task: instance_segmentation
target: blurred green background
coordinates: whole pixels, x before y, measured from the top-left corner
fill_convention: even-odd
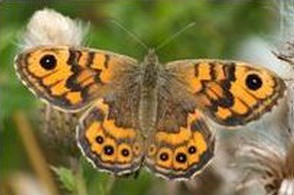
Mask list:
[[[86,44],[94,48],[105,49],[137,58],[141,60],[146,52],[138,43],[110,21],[114,18],[130,31],[138,35],[142,41],[152,48],[157,46],[190,23],[195,22],[195,27],[189,29],[180,36],[173,40],[158,52],[159,58],[163,62],[187,58],[212,58],[235,59],[236,51],[247,37],[254,35],[266,36],[275,26],[276,15],[274,2],[266,0],[257,1],[253,0],[233,1],[207,1],[203,0],[195,1],[138,1],[134,0],[118,1],[103,1],[96,3],[88,1],[51,1],[46,3],[39,1],[35,3],[13,3],[4,0],[0,5],[0,121],[0,185],[1,189],[12,188],[10,183],[16,173],[35,175],[34,170],[15,124],[14,116],[17,110],[24,110],[29,113],[36,108],[36,102],[39,102],[16,78],[13,62],[14,57],[18,51],[18,45],[22,42],[21,37],[27,23],[34,12],[45,7],[54,9],[64,15],[90,22],[91,26],[89,34],[86,38]],[[137,179],[130,178],[117,180],[107,187],[107,183],[112,180],[107,174],[98,172],[91,168],[88,164],[81,160],[83,172],[81,176],[88,194],[118,194],[123,195],[156,194],[170,194],[164,187],[165,181],[161,179],[157,179],[153,174],[143,171]],[[75,174],[69,169],[58,169],[59,177],[55,177],[60,194],[78,193],[74,191],[76,179]],[[37,132],[42,130],[34,127]]]

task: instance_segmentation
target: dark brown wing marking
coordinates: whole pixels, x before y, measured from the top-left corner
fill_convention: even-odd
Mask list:
[[[272,72],[264,68],[251,67],[253,66],[242,62],[211,60],[186,60],[173,62],[166,65],[167,70],[174,78],[176,80],[183,85],[189,93],[194,95],[197,106],[204,109],[209,116],[220,124],[229,126],[242,125],[257,119],[266,112],[269,111],[276,104],[277,100],[283,96],[285,91],[285,85],[282,79]]]
[[[146,154],[145,164],[148,169],[151,170],[160,176],[168,179],[181,180],[190,179],[206,167],[214,155],[214,139],[207,126],[201,113],[196,109],[188,114],[186,118],[186,124],[175,131],[171,131],[167,129],[157,130],[152,134],[151,134]],[[182,117],[179,114],[175,116]]]
[[[78,110],[89,104],[93,99],[104,96],[106,92],[113,89],[114,83],[119,85],[120,81],[124,76],[124,72],[136,66],[137,61],[128,57],[105,51],[82,48],[73,48],[66,46],[53,47],[45,46],[43,47],[38,47],[20,54],[16,57],[16,68],[19,75],[22,80],[37,96],[60,109],[70,111]]]
[[[130,126],[123,126],[118,120],[123,117],[124,112],[117,112],[116,108],[111,104],[100,99],[93,108],[90,109],[81,119],[77,129],[77,138],[80,148],[84,154],[94,166],[101,170],[107,171],[116,175],[120,175],[134,172],[140,168],[143,156],[143,142],[138,129]]]

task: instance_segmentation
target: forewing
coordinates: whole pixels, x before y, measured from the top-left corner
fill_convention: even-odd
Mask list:
[[[124,77],[125,73],[134,68],[137,63],[134,59],[124,56],[101,50],[94,50],[86,48],[74,48],[67,46],[60,46],[56,47],[46,46],[41,46],[21,53],[16,57],[15,64],[17,72],[20,78],[30,89],[36,96],[62,110],[73,111],[81,109],[97,98],[102,97],[110,91],[116,88]]]
[[[271,109],[284,94],[285,90],[285,85],[282,79],[277,76],[276,74],[269,70],[251,65],[243,62],[226,61],[216,60],[184,60],[182,61],[177,61],[166,64],[166,70],[174,82],[181,85],[187,91],[194,96],[195,102],[199,108],[201,108],[215,121],[221,125],[230,126],[243,125],[251,121],[259,118],[265,113],[271,110]]]

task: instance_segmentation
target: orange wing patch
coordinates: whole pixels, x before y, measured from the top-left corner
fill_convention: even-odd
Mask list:
[[[170,179],[188,179],[192,177],[206,166],[213,156],[214,148],[214,140],[211,135],[209,130],[205,123],[201,114],[198,110],[195,110],[194,113],[189,114],[187,121],[188,127],[181,127],[178,132],[171,132],[163,131],[155,133],[154,138],[150,142],[155,144],[151,144],[147,150],[148,150],[145,164],[149,169],[154,171],[163,177]]]
[[[264,113],[268,111],[276,104],[277,100],[283,96],[286,88],[282,79],[269,70],[262,68],[253,67],[246,63],[230,61],[210,60],[184,60],[182,61],[178,61],[167,64],[167,69],[176,79],[185,84],[186,90],[194,94],[198,107],[202,108],[208,115],[218,123],[227,126],[244,125],[251,121],[259,118]]]
[[[224,95],[218,95],[219,99],[214,101],[208,94],[207,97],[212,103],[206,107],[208,112],[218,123],[225,125],[240,125],[245,124],[260,117],[264,113],[271,109],[276,103],[279,98],[283,96],[285,89],[285,85],[281,79],[268,70],[249,67],[245,64],[231,64],[223,67],[224,71],[228,75],[226,80],[217,81],[224,91]]]
[[[123,76],[123,71],[136,65],[136,60],[109,52],[82,48],[73,48],[66,46],[53,47],[45,46],[27,51],[17,56],[16,61],[16,68],[19,75],[26,85],[40,98],[62,110],[73,111],[81,109],[95,99],[103,96],[110,87],[109,84],[116,82],[119,83],[119,78]]]
[[[139,136],[139,132],[131,128],[118,127],[113,119],[108,119],[109,111],[108,105],[104,103],[101,98],[90,111],[83,116],[78,127],[78,142],[81,149],[87,158],[98,168],[112,173],[118,175],[133,172],[139,168],[141,164],[142,154],[142,141]]]

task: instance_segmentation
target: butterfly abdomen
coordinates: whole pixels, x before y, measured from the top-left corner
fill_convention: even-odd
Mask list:
[[[141,75],[141,81],[140,86],[141,84],[141,89],[139,109],[139,123],[144,137],[146,138],[149,133],[153,130],[155,125],[157,112],[157,108],[158,102],[157,103],[158,91],[158,75],[160,71],[160,66],[157,57],[152,51],[148,53],[148,54],[145,58],[145,59],[141,65],[142,70]]]

